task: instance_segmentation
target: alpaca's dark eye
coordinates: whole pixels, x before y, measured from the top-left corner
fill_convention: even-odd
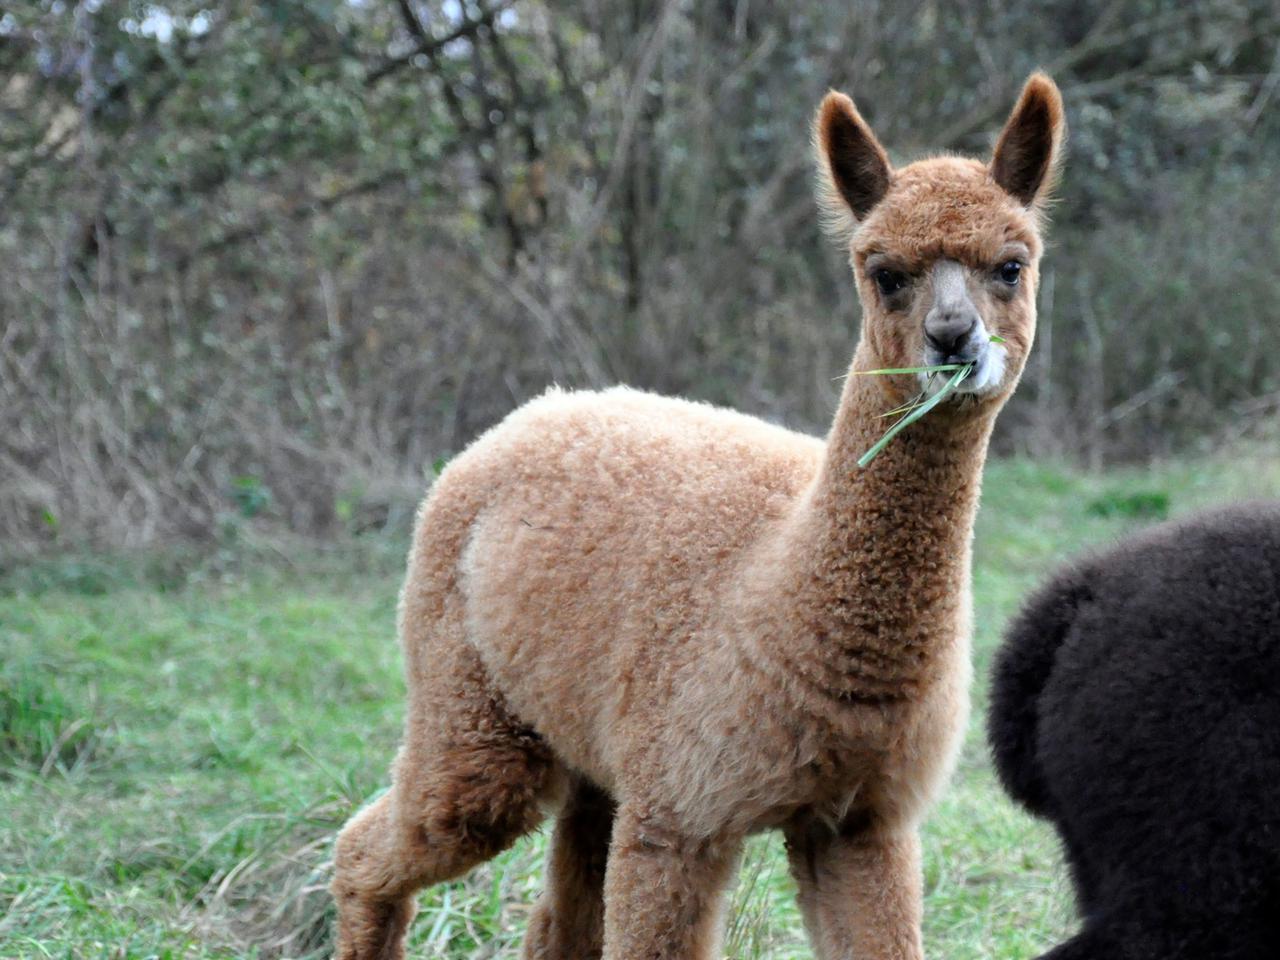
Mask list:
[[[998,271],[999,278],[1005,283],[1011,286],[1017,285],[1019,281],[1023,264],[1015,260],[1011,260],[1002,264]]]
[[[886,268],[874,270],[872,277],[882,295],[890,296],[900,291],[907,285],[908,279],[904,273]]]

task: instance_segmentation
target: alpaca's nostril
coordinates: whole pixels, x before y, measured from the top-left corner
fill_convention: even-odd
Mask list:
[[[955,344],[955,339],[948,335],[935,334],[934,332],[926,332],[926,341],[928,345],[940,353],[949,353]]]
[[[927,320],[925,326],[925,338],[927,345],[939,353],[948,356],[959,351],[978,325],[977,316],[970,314],[946,314]]]

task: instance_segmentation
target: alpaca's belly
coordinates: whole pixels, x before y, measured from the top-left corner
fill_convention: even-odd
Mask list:
[[[825,731],[802,729],[798,717],[760,703],[746,736],[681,740],[675,731],[664,731],[660,794],[669,800],[676,817],[691,831],[701,834],[751,834],[785,826],[799,816],[835,827],[883,803],[882,787],[888,774],[887,751],[900,727],[897,722],[877,709],[863,712],[861,729],[837,742]]]

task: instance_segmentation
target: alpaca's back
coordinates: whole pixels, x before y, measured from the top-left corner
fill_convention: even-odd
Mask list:
[[[1265,951],[1255,952],[1248,919],[1231,950],[1215,942],[1215,926],[1233,916],[1254,919],[1280,913],[1280,572],[1280,503],[1239,507],[1160,527],[1066,571],[1039,593],[1015,622],[997,662],[990,727],[997,764],[1006,787],[1030,809],[1054,821],[1064,841],[1086,918],[1122,914],[1129,929],[1182,929],[1162,950],[1194,941],[1214,956],[1271,956],[1280,944],[1264,932]]]

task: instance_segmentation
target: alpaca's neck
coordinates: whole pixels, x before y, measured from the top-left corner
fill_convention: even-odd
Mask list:
[[[943,551],[946,557],[960,557],[968,548],[985,457],[995,413],[992,408],[954,407],[947,401],[897,435],[867,467],[858,467],[858,459],[878,441],[895,419],[881,416],[895,405],[895,398],[885,390],[883,378],[858,374],[869,367],[860,348],[852,363],[828,442],[827,452],[808,505],[821,532],[811,543],[828,560],[856,557],[862,562],[888,562],[886,548],[901,559],[900,573],[907,579],[920,577],[906,565],[909,559]]]
[[[787,566],[797,579],[791,586],[801,629],[814,639],[814,655],[826,658],[825,681],[835,689],[845,683],[849,697],[889,695],[929,660],[933,647],[952,640],[966,613],[972,530],[994,409],[957,408],[945,403],[902,432],[864,469],[857,465],[858,458],[880,438],[892,420],[879,416],[895,404],[878,378],[853,373],[869,367],[861,350],[854,360],[829,439],[825,460],[793,526]]]

